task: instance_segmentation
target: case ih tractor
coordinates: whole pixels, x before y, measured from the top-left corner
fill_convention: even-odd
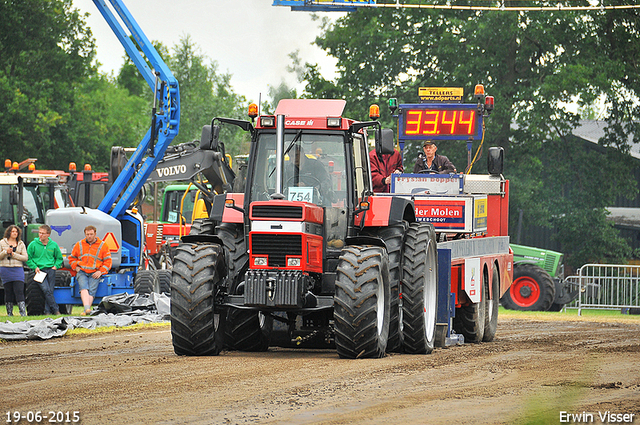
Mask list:
[[[264,352],[284,330],[289,344],[303,347],[334,346],[341,358],[379,358],[387,352],[430,353],[435,346],[463,341],[450,327],[451,312],[456,311],[458,322],[453,324],[464,337],[473,342],[490,341],[496,333],[498,299],[511,283],[512,261],[507,237],[492,237],[505,230],[509,191],[496,194],[490,205],[500,210],[489,226],[494,234],[487,233],[487,210],[483,211],[485,232],[463,236],[479,236],[480,244],[470,239],[447,242],[451,245],[439,256],[434,225],[424,215],[427,203],[418,212],[414,195],[403,193],[381,195],[372,193],[367,127],[375,130],[376,151],[387,154],[393,150],[393,132],[382,129],[377,121],[359,122],[342,117],[345,100],[281,100],[274,116],[260,116],[255,127],[251,122],[225,118],[214,118],[211,125],[204,127],[200,145],[207,149],[217,149],[220,124],[237,125],[252,135],[244,193],[227,193],[215,197],[210,216],[181,241],[174,257],[171,298],[172,341],[178,355],[217,355],[223,348]],[[500,190],[509,188],[504,178],[489,176]],[[450,208],[457,214],[478,195],[467,195],[461,208]],[[477,103],[478,115],[484,114],[484,104]],[[400,124],[407,121],[401,113]]]

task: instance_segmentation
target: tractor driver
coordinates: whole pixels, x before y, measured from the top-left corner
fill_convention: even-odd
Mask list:
[[[304,150],[299,144],[295,144],[289,153],[292,163],[286,170],[285,186],[307,186],[316,188],[321,196],[321,200],[313,200],[317,204],[326,204],[331,202],[332,197],[332,186],[330,178],[324,166],[320,161],[310,158],[305,155]]]
[[[417,158],[414,166],[413,173],[425,173],[448,174],[457,172],[456,168],[446,156],[437,154],[437,146],[433,140],[426,140],[423,144],[423,152]]]

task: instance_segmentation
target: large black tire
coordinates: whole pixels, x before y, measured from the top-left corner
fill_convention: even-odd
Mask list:
[[[25,297],[27,312],[28,316],[42,315],[44,314],[45,306],[45,297],[37,282],[34,281],[35,271],[29,271],[25,273]]]
[[[270,344],[273,327],[273,316],[263,314],[256,311],[229,308],[226,317],[225,328],[225,343],[231,349],[235,350],[255,352],[268,350]],[[239,286],[248,268],[248,255],[242,225],[223,223],[215,229],[218,236],[223,242],[227,269],[227,284],[231,294],[237,294],[241,293]]]
[[[160,269],[156,271],[157,278],[158,284],[158,293],[164,293],[170,296],[171,290],[171,284],[172,274],[171,270]]]
[[[527,311],[548,311],[554,301],[556,292],[554,283],[550,275],[542,268],[536,265],[525,263],[514,264],[513,282],[509,289],[500,300],[501,304],[507,309]]]
[[[213,221],[210,219],[197,219],[193,221],[189,234],[190,235],[213,235],[215,227]]]
[[[134,281],[134,293],[139,294],[149,294],[153,292],[159,293],[158,283],[157,272],[156,270],[139,270],[136,274]]]
[[[549,311],[555,312],[559,312],[564,308],[565,304],[552,303],[548,310]]]
[[[489,342],[493,340],[497,331],[500,282],[500,277],[498,269],[496,265],[494,265],[492,278],[491,281],[491,290],[492,296],[489,300],[489,285],[488,278],[483,286],[483,295],[486,299],[485,308],[486,306],[485,317],[485,326],[483,338],[483,342]]]
[[[487,299],[485,292],[485,282],[487,278],[484,273],[481,273],[482,279],[481,286],[482,290],[481,301],[478,303],[470,303],[457,308],[454,319],[454,328],[455,332],[464,336],[465,342],[478,343],[483,341],[485,329],[485,317],[487,309],[486,305]]]
[[[406,241],[404,251],[402,296],[404,351],[413,354],[428,354],[432,352],[435,344],[438,288],[438,264],[435,232],[432,225],[428,223],[411,223],[407,231]]]
[[[56,270],[55,277],[55,287],[70,287],[72,277],[70,272],[66,270]],[[72,314],[73,304],[58,304],[59,310],[62,314]]]
[[[215,295],[217,287],[221,283],[224,272],[223,250],[221,246],[214,244],[182,244],[178,246],[172,271],[171,298],[171,333],[175,353],[179,355],[218,355],[222,347],[222,342],[219,315],[215,311]]]
[[[388,340],[390,312],[389,262],[387,253],[384,248],[371,246],[346,246],[342,251],[338,264],[335,285],[334,308],[335,341],[338,354],[341,358],[379,358],[385,355]]]
[[[403,344],[403,336],[400,324],[401,320],[401,316],[400,311],[402,308],[400,301],[400,283],[402,280],[402,266],[405,236],[409,224],[405,221],[400,224],[387,227],[383,227],[367,232],[367,233],[380,238],[386,243],[389,260],[390,294],[390,311],[389,334],[387,349],[388,352],[394,352],[401,351]]]

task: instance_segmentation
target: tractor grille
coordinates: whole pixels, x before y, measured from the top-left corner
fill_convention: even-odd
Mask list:
[[[257,205],[252,207],[252,216],[255,218],[272,218],[295,219],[302,219],[303,212],[301,206],[291,206],[261,205]]]
[[[302,236],[298,234],[253,234],[251,239],[252,241],[252,255],[268,255],[268,266],[273,267],[286,267],[286,256],[302,256]]]
[[[161,245],[163,241],[163,224],[158,224],[156,235],[156,243],[159,245]]]
[[[549,274],[552,274],[554,270],[553,271],[555,261],[555,257],[550,255],[548,255],[545,257],[544,268]]]

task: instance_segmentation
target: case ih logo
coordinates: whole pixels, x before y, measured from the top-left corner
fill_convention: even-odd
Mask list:
[[[286,126],[311,126],[315,123],[314,122],[313,120],[286,120],[285,123]]]

